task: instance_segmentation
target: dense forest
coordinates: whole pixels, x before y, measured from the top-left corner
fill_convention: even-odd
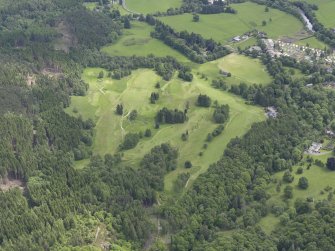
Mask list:
[[[182,83],[193,84],[193,71],[190,65],[214,60],[230,53],[229,49],[215,41],[187,31],[177,32],[151,15],[141,18],[154,27],[151,36],[182,53],[193,62],[184,65],[171,56],[110,56],[99,50],[103,45],[116,42],[125,31],[124,19],[119,13],[108,9],[108,1],[100,1],[106,8],[93,12],[84,6],[81,0],[5,0],[0,2],[0,198],[0,250],[101,250],[93,245],[100,231],[104,233],[103,250],[199,251],[204,250],[335,250],[334,232],[335,226],[333,192],[325,200],[293,199],[290,184],[292,168],[304,160],[304,152],[312,142],[324,135],[325,129],[334,127],[335,111],[335,92],[330,88],[324,88],[321,83],[335,81],[335,71],[330,72],[318,65],[285,57],[273,58],[268,54],[262,41],[257,41],[261,50],[255,54],[240,48],[240,53],[250,57],[257,57],[265,66],[273,81],[268,85],[242,83],[235,85],[227,84],[224,78],[212,79],[212,87],[236,97],[251,105],[276,107],[279,116],[252,125],[245,135],[231,140],[219,161],[212,163],[207,171],[201,174],[187,187],[190,173],[179,172],[173,187],[173,196],[164,192],[164,178],[177,168],[180,155],[179,149],[167,142],[155,145],[137,161],[124,161],[124,151],[135,148],[144,137],[151,138],[151,131],[125,134],[115,154],[95,154],[92,149],[96,126],[94,120],[69,115],[64,109],[70,106],[72,96],[86,96],[89,86],[82,80],[81,75],[85,67],[98,67],[108,70],[110,79],[119,80],[142,68],[153,70],[164,82],[176,77]],[[233,116],[234,110],[222,100],[214,101],[205,93],[198,92],[192,101],[197,108],[210,111],[209,120],[215,124],[214,131],[208,133],[205,145],[222,133]],[[295,15],[297,6],[303,10],[312,22],[319,38],[334,47],[334,36],[318,22],[313,12],[313,6],[303,2],[253,0]],[[214,5],[208,5],[208,1],[184,0],[179,11],[208,14],[222,12],[236,13],[223,1],[214,1]],[[189,110],[170,109],[165,107],[156,111],[150,123],[156,126],[188,123]],[[271,233],[267,233],[258,223],[269,214],[278,216],[279,222]],[[283,199],[277,204],[270,203],[269,185],[274,185]],[[154,107],[160,98],[158,82],[158,89],[145,99]],[[286,71],[287,67],[302,71],[302,77],[294,78]],[[74,169],[74,162],[82,159],[89,160],[83,169]],[[185,160],[182,167],[193,171],[192,160]],[[309,180],[300,178],[299,187],[306,190]],[[287,177],[282,180],[276,179],[274,175],[283,171]],[[188,131],[179,140],[186,144]],[[118,105],[118,114],[122,117],[124,108]],[[163,243],[157,237],[161,234],[167,240]],[[14,182],[15,188],[6,187]],[[129,16],[130,22],[137,17]]]

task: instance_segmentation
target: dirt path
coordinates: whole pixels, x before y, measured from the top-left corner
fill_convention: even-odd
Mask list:
[[[134,14],[141,15],[141,13],[136,12],[129,9],[126,4],[126,0],[122,0],[122,5],[123,9],[130,13]]]
[[[95,238],[94,242],[96,242],[97,239],[100,231],[100,227],[98,226],[95,236]]]
[[[123,120],[128,117],[131,111],[131,108],[128,113],[126,115],[122,116],[121,120],[120,121],[121,134],[123,140],[126,132],[124,128],[123,127]]]

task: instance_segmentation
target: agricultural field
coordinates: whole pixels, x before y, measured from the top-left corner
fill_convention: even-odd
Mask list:
[[[182,2],[182,0],[158,0],[160,1],[154,0],[127,0],[126,3],[128,8],[132,11],[144,14],[159,12],[159,11],[164,12],[168,9],[171,8],[177,8],[181,6]]]
[[[241,35],[246,32],[255,29],[266,32],[270,38],[279,39],[277,38],[288,37],[295,38],[301,36],[301,32],[304,30],[303,23],[293,16],[278,10],[270,8],[267,13],[264,6],[249,2],[238,4],[231,4],[232,8],[236,9],[238,13],[236,14],[229,14],[225,13],[209,15],[200,15],[200,22],[193,22],[191,13],[182,15],[161,17],[160,20],[179,31],[187,29],[190,32],[194,32],[200,34],[206,38],[212,38],[217,41],[226,44],[229,40],[238,35]],[[264,20],[267,24],[265,26],[261,25]]]
[[[271,76],[268,73],[265,66],[261,62],[259,59],[255,59],[234,53],[227,56],[217,60],[205,63],[205,64],[198,66],[197,71],[204,74],[210,78],[217,78],[221,76],[220,70],[231,73],[231,77],[227,77],[225,78],[228,84],[238,84],[242,82],[249,84],[269,84],[272,80]]]
[[[130,56],[134,55],[141,56],[146,56],[150,54],[154,54],[156,56],[166,56],[168,55],[174,57],[181,62],[185,62],[189,61],[187,58],[177,51],[164,44],[164,43],[150,36],[150,32],[154,29],[147,24],[143,22],[132,22],[132,28],[128,30],[125,30],[123,35],[116,43],[103,47],[102,51],[112,56]]]
[[[126,133],[131,132],[137,133],[148,129],[152,130],[152,137],[141,139],[138,145],[133,149],[125,151],[123,159],[129,164],[137,164],[141,159],[153,146],[168,142],[179,149],[178,169],[165,176],[165,190],[171,193],[174,181],[181,172],[190,172],[191,176],[188,185],[192,183],[198,175],[206,171],[210,164],[219,159],[229,141],[234,137],[241,136],[250,128],[253,123],[264,120],[265,116],[262,108],[254,106],[246,105],[244,100],[228,93],[212,88],[209,81],[202,79],[195,75],[193,82],[187,83],[175,78],[168,82],[164,81],[151,70],[135,70],[132,75],[121,80],[113,80],[106,77],[99,80],[97,77],[102,68],[86,68],[83,74],[83,80],[89,84],[90,88],[87,97],[72,97],[71,105],[66,111],[76,116],[80,115],[84,118],[93,118],[96,122],[93,151],[100,154],[113,153],[118,152],[118,147]],[[210,143],[206,142],[207,134],[212,132],[218,125],[211,121],[214,108],[202,108],[195,105],[197,97],[200,93],[210,96],[212,100],[216,100],[221,104],[228,104],[230,108],[230,117],[222,134],[215,138]],[[159,129],[154,129],[154,119],[157,111],[164,107],[183,110],[188,103],[190,108],[188,112],[188,120],[185,124],[161,125]],[[150,104],[149,100],[150,94],[155,91],[159,91],[160,97],[156,104]],[[123,116],[115,115],[115,108],[118,103],[123,103],[125,111]],[[137,109],[138,117],[135,121],[130,121],[127,117],[132,109]],[[193,165],[192,169],[184,169],[185,160],[191,160]],[[186,141],[182,141],[181,134],[188,131],[190,138]],[[159,90],[155,88],[156,82],[160,82],[161,86]],[[81,168],[84,162],[79,162],[76,168]],[[209,143],[207,149],[202,148],[205,143]],[[202,151],[202,156],[198,155]]]
[[[335,7],[335,1],[331,0],[307,0],[306,2],[310,3],[311,4],[315,4],[318,6],[318,10],[316,11],[315,12],[317,18],[319,22],[323,24],[325,27],[330,28],[335,28],[335,21],[334,17]]]

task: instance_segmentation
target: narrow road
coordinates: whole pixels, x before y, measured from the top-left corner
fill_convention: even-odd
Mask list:
[[[141,15],[141,13],[136,12],[129,9],[126,5],[126,0],[122,0],[122,5],[123,9],[130,13],[134,14]]]

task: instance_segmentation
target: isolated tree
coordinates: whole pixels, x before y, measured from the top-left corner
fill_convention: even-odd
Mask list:
[[[199,22],[200,18],[201,17],[197,14],[193,14],[193,21],[195,22]]]
[[[308,179],[305,177],[301,177],[299,180],[298,184],[299,188],[303,189],[307,189],[309,184],[308,183]]]
[[[186,168],[191,168],[192,166],[192,165],[191,161],[185,161],[184,166]]]
[[[119,115],[123,115],[123,105],[122,104],[118,104],[116,108],[116,113]]]
[[[132,121],[136,119],[138,114],[137,110],[132,110],[129,115],[129,120]]]
[[[264,19],[262,22],[262,26],[266,26],[267,23]]]
[[[265,12],[269,12],[269,8],[267,7],[265,7]]]
[[[98,77],[99,79],[100,77],[100,79],[104,77],[104,72],[102,71],[100,71]]]
[[[331,157],[327,159],[327,164],[326,165],[328,169],[334,171],[335,169],[335,158],[333,157]]]
[[[203,107],[210,107],[211,104],[211,100],[209,96],[200,94],[198,97],[197,101],[197,105]]]
[[[131,24],[129,19],[127,18],[125,18],[124,23],[124,28],[126,29],[130,29],[131,28]]]
[[[152,133],[150,129],[146,129],[144,136],[147,137],[151,137]]]

